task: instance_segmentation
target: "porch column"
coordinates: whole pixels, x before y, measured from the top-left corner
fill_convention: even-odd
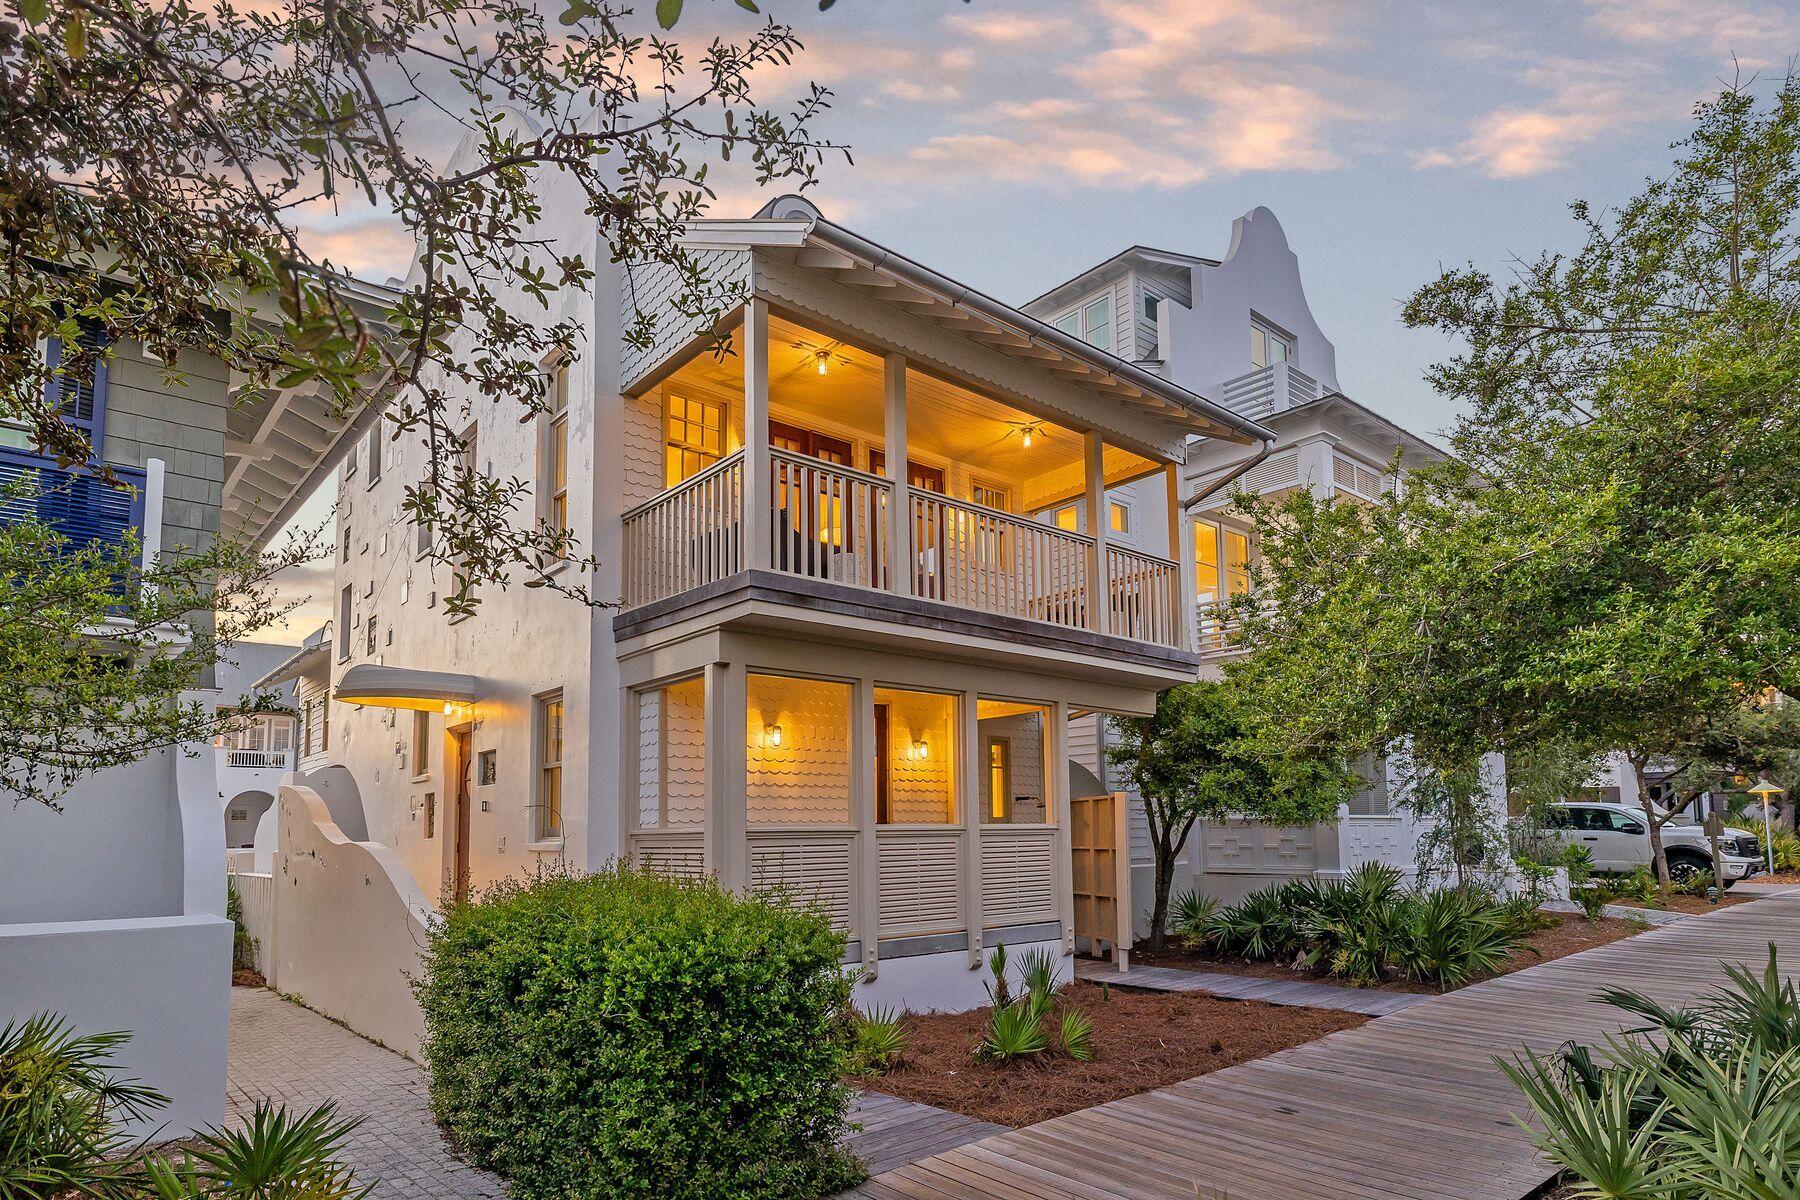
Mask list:
[[[1087,530],[1095,542],[1086,583],[1089,628],[1098,634],[1108,631],[1110,597],[1109,593],[1107,556],[1109,528],[1104,477],[1103,438],[1096,430],[1085,433],[1084,458],[1086,491],[1085,498]]]
[[[970,970],[980,969],[984,962],[983,926],[984,922],[981,877],[981,830],[980,777],[982,769],[982,752],[979,725],[978,696],[973,690],[961,693],[958,706],[960,727],[954,748],[958,757],[955,766],[956,787],[964,828],[964,853],[962,874],[961,908],[967,935]]]
[[[742,891],[748,888],[746,808],[747,781],[746,728],[746,675],[741,663],[713,662],[706,666],[706,806],[703,839],[706,870],[728,888]]]
[[[915,588],[915,557],[911,543],[906,380],[906,361],[903,355],[888,353],[884,359],[884,400],[885,448],[884,475],[893,485],[883,537],[888,547],[888,588],[899,595],[912,595]]]
[[[1196,556],[1191,526],[1182,503],[1182,464],[1169,463],[1164,466],[1164,482],[1167,498],[1169,557],[1177,564],[1174,597],[1177,631],[1176,649],[1193,650],[1196,616]]]
[[[1075,950],[1068,743],[1069,705],[1063,701],[1055,701],[1051,707],[1046,751],[1047,771],[1046,794],[1055,831],[1052,844],[1054,898],[1061,930],[1061,943],[1064,954],[1073,954]]]
[[[772,533],[772,463],[770,457],[769,424],[768,352],[769,318],[767,301],[753,294],[745,302],[741,352],[744,370],[744,481],[742,529],[746,542],[744,549],[746,569],[770,569]]]
[[[852,688],[851,773],[851,816],[857,831],[853,867],[856,884],[852,900],[852,920],[860,945],[860,959],[864,980],[873,981],[878,976],[878,947],[880,927],[880,888],[876,785],[874,688],[870,680],[862,678]]]

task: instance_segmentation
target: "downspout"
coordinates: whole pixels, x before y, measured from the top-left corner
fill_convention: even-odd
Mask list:
[[[1274,438],[1268,438],[1262,441],[1261,448],[1248,458],[1241,461],[1220,478],[1207,485],[1183,502],[1183,510],[1190,510],[1234,482],[1263,461],[1273,452],[1276,443]]]

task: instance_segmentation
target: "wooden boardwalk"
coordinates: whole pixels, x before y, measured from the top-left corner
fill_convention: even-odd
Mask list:
[[[1112,1200],[1521,1200],[1552,1174],[1511,1116],[1521,1107],[1515,1090],[1493,1061],[1526,1046],[1547,1052],[1567,1039],[1596,1040],[1633,1022],[1591,998],[1605,986],[1633,987],[1667,1003],[1683,1003],[1723,983],[1722,963],[1764,964],[1769,943],[1777,944],[1786,976],[1800,974],[1800,893],[1720,910],[1480,984],[1261,1060],[975,1142],[879,1175],[848,1194],[866,1200]]]
[[[1286,1006],[1320,1008],[1372,1016],[1387,1016],[1433,998],[1429,995],[1335,985],[1300,979],[1284,979],[1154,966],[1135,966],[1122,973],[1110,964],[1081,959],[1075,971],[1079,979],[1125,989],[1156,992],[1196,991],[1227,999],[1254,1000]]]
[[[844,1145],[863,1159],[872,1175],[1006,1131],[1009,1127],[878,1092],[859,1092],[853,1103],[849,1119],[862,1128],[845,1139]]]

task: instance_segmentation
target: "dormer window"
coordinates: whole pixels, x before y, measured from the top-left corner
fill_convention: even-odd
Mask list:
[[[1293,361],[1294,349],[1292,337],[1253,316],[1251,320],[1251,361],[1254,368],[1262,368],[1281,362]]]
[[[1111,310],[1112,302],[1110,293],[1078,306],[1051,322],[1055,328],[1087,342],[1098,349],[1110,351],[1113,343]]]

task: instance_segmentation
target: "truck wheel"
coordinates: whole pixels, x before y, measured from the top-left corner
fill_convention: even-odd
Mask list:
[[[1669,856],[1668,863],[1671,881],[1676,884],[1685,884],[1702,874],[1710,871],[1711,865],[1709,861],[1699,856],[1682,854]]]

